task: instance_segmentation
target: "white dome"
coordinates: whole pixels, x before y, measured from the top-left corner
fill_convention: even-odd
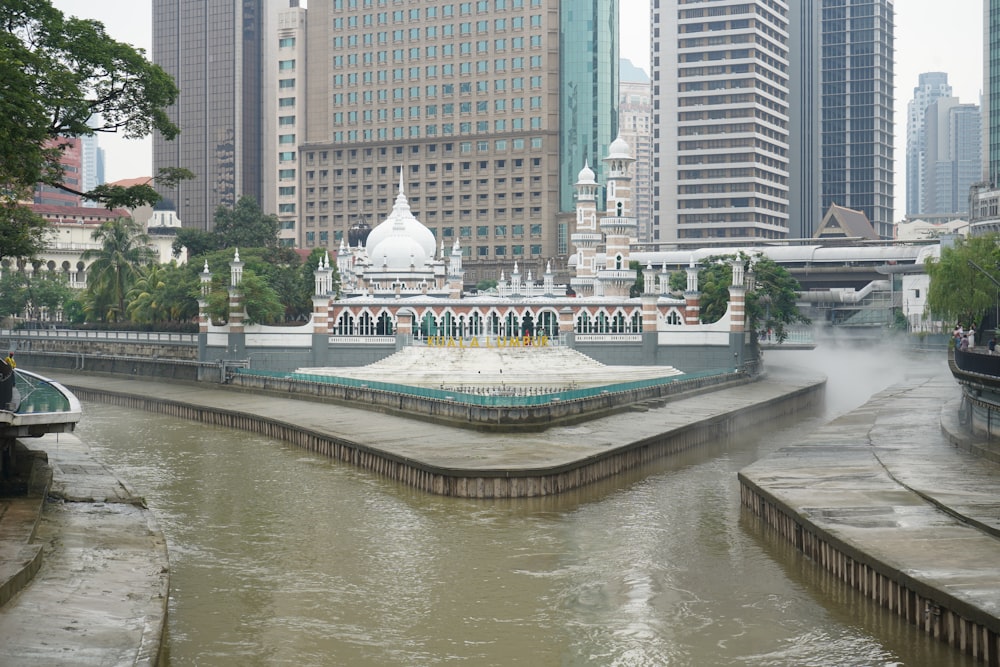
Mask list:
[[[577,179],[577,185],[596,185],[596,176],[594,171],[590,168],[588,163],[585,163],[584,168],[580,170]]]
[[[427,260],[427,255],[419,243],[405,234],[390,236],[382,241],[368,254],[372,264],[372,269],[376,271],[387,270],[406,271],[412,266],[419,268],[424,266]]]
[[[373,261],[375,266],[381,266],[381,262],[374,262],[374,252],[379,244],[391,236],[400,235],[407,236],[417,243],[422,250],[423,258],[434,258],[436,245],[433,233],[413,216],[404,193],[401,176],[400,181],[399,192],[390,215],[370,232],[366,241],[366,248],[368,255]],[[421,260],[416,266],[423,265]],[[405,266],[409,266],[408,259]],[[397,225],[400,229],[396,230]]]
[[[630,147],[627,142],[619,135],[610,145],[608,159],[632,158]]]

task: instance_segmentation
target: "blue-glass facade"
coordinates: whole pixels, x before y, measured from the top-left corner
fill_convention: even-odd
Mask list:
[[[575,206],[573,185],[581,168],[588,162],[597,175],[598,182],[604,182],[601,160],[617,133],[618,56],[618,0],[566,0],[560,4],[560,183],[560,212],[573,211]]]
[[[888,238],[892,237],[894,184],[894,138],[893,115],[894,93],[894,13],[892,0],[822,0],[821,35],[822,81],[821,85],[822,107],[821,134],[822,140],[822,209],[826,210],[833,204],[863,211],[879,235]]]
[[[1000,182],[1000,0],[988,0],[985,4],[988,14],[984,17],[986,62],[984,66],[985,89],[986,137],[987,142],[985,163],[986,175],[989,182],[995,186]]]

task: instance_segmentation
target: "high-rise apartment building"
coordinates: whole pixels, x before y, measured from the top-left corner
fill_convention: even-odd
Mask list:
[[[652,112],[651,83],[644,71],[631,65],[629,61],[623,59],[619,87],[619,135],[631,147],[634,159],[632,179],[632,214],[637,222],[637,242],[649,243],[655,240],[653,229],[652,200]]]
[[[287,6],[279,9],[268,19],[264,51],[265,78],[263,130],[264,136],[262,168],[263,186],[261,206],[264,212],[277,214],[279,222],[279,240],[282,245],[294,246],[299,244],[298,187],[298,145],[305,130],[306,28],[307,9],[299,7],[299,0],[286,0]]]
[[[83,174],[83,142],[81,138],[60,138],[48,141],[46,147],[60,146],[61,150],[59,161],[63,173],[62,184],[73,191],[82,192],[84,187]],[[73,207],[79,207],[83,204],[80,196],[59,188],[44,184],[37,184],[33,196],[33,203],[37,204]]]
[[[948,82],[948,74],[943,72],[928,72],[919,74],[918,85],[914,88],[913,95],[907,106],[906,151],[906,215],[910,217],[927,212],[922,207],[924,177],[926,170],[926,137],[925,115],[928,106],[938,99],[951,97],[952,89]]]
[[[81,146],[81,183],[80,187],[82,192],[87,192],[104,183],[102,148],[98,144],[98,139],[97,135],[80,136]],[[98,207],[100,203],[90,200],[82,200],[80,205],[84,207]]]
[[[894,13],[892,0],[821,0],[821,61],[822,93],[821,140],[822,209],[826,210],[833,204],[864,212],[881,238],[893,238],[894,168],[893,106],[894,102]]]
[[[617,130],[617,2],[613,0],[492,0],[427,2],[310,0],[307,28],[306,132],[299,154],[300,242],[303,247],[339,245],[356,222],[379,223],[391,211],[401,172],[411,210],[447,249],[458,241],[465,257],[466,277],[473,282],[495,278],[518,262],[523,272],[532,268],[540,275],[548,258],[566,257],[573,213],[573,183],[587,160],[596,171]]]
[[[969,196],[971,185],[982,181],[982,122],[978,104],[960,104],[957,97],[944,97],[934,100],[925,110],[924,135],[923,142],[925,163],[922,172],[920,212],[927,215],[948,214],[966,214],[969,210]]]
[[[788,233],[789,167],[789,102],[788,3],[783,0],[652,0],[652,59],[654,138],[653,192],[655,225],[661,241],[740,240],[785,238]]]
[[[215,208],[219,205],[233,206],[238,196],[249,195],[261,203],[262,187],[263,93],[264,89],[263,41],[266,10],[277,0],[153,0],[153,60],[173,77],[180,91],[178,102],[168,110],[171,120],[180,127],[181,133],[174,141],[166,141],[159,135],[154,136],[153,153],[154,172],[163,167],[184,167],[196,174],[193,180],[181,182],[176,188],[162,190],[161,194],[173,202],[185,226],[212,229]]]

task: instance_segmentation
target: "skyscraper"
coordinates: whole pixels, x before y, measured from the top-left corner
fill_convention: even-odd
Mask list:
[[[630,145],[635,160],[632,177],[632,195],[631,212],[637,223],[637,240],[641,243],[654,242],[652,206],[652,122],[651,81],[643,70],[634,66],[627,60],[622,60],[619,88],[619,135]]]
[[[983,40],[984,52],[983,75],[983,125],[984,129],[983,174],[989,184],[995,188],[1000,182],[1000,0],[984,0]]]
[[[906,216],[912,216],[928,212],[922,208],[923,180],[926,167],[925,160],[927,134],[925,126],[925,115],[928,106],[937,99],[951,97],[952,89],[948,82],[947,74],[943,72],[928,72],[919,74],[918,84],[914,89],[914,94],[907,107],[906,162]]]
[[[466,277],[473,281],[495,279],[515,262],[541,272],[547,259],[568,254],[568,225],[573,219],[573,182],[586,161],[598,172],[600,159],[614,138],[617,102],[617,0],[484,0],[457,2],[388,3],[311,0],[307,25],[306,139],[299,152],[301,244],[306,248],[340,243],[355,222],[378,223],[390,213],[401,170],[407,199],[414,213],[448,249],[458,240],[466,259]]]
[[[195,174],[195,180],[181,182],[176,188],[160,190],[163,196],[173,201],[185,226],[211,230],[217,205],[232,206],[240,195],[250,195],[260,202],[262,193],[263,40],[265,10],[276,0],[153,0],[153,60],[173,77],[180,91],[178,102],[167,112],[182,132],[174,141],[166,141],[159,135],[154,136],[153,153],[154,170],[175,166],[187,168]]]
[[[661,241],[715,239],[743,240],[784,238],[788,235],[789,165],[789,104],[788,4],[783,0],[652,0],[652,60],[654,136],[653,190],[655,225]]]
[[[264,137],[262,170],[263,188],[261,207],[266,213],[276,213],[279,221],[279,238],[282,245],[294,246],[299,244],[298,189],[297,149],[300,138],[305,130],[306,26],[307,10],[300,7],[298,0],[284,0],[287,4],[267,20],[265,47]]]
[[[825,214],[821,206],[821,178],[820,159],[821,153],[820,120],[821,116],[820,29],[820,8],[815,1],[789,2],[789,77],[790,81],[789,112],[789,236],[793,238],[811,238],[820,227]]]
[[[834,204],[864,212],[877,233],[884,238],[893,237],[894,163],[893,109],[894,97],[894,14],[892,0],[822,0],[821,33],[822,110],[821,127],[822,155],[822,209]]]
[[[966,214],[969,209],[969,193],[972,185],[982,180],[981,164],[982,138],[981,114],[977,104],[960,104],[957,97],[940,97],[926,107],[925,112],[923,147],[925,157],[922,173],[920,212],[926,214]]]

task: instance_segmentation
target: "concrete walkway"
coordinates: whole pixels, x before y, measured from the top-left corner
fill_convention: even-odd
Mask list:
[[[900,581],[907,581],[954,604],[948,606],[996,631],[1000,630],[1000,466],[952,446],[943,430],[956,428],[954,398],[960,391],[952,376],[939,373],[907,380],[876,395],[864,406],[835,420],[812,434],[803,434],[803,442],[758,461],[739,473],[743,482],[815,532],[858,553]]]
[[[19,666],[156,665],[166,625],[169,575],[166,542],[153,517],[139,498],[104,465],[91,457],[89,447],[70,433],[23,440],[29,447],[46,452],[53,479],[47,496],[0,500],[0,575],[14,576],[22,561],[16,557],[27,549],[42,547],[39,571],[13,599],[0,608],[0,664]]]

